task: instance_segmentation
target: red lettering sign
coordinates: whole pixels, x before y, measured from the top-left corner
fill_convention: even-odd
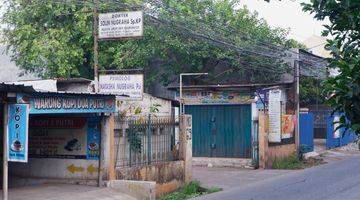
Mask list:
[[[41,116],[43,117],[30,117],[30,119],[29,121],[30,127],[36,127],[51,128],[55,128],[74,129],[78,129],[83,128],[87,120],[83,117],[47,117]]]

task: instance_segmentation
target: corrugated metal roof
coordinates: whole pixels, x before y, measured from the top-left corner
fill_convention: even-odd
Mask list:
[[[36,92],[33,87],[29,86],[22,85],[20,84],[8,83],[0,82],[0,92]]]

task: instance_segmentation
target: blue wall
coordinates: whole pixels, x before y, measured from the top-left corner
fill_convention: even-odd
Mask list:
[[[327,129],[326,148],[328,149],[344,146],[350,143],[355,141],[358,137],[356,136],[352,130],[349,130],[345,131],[345,128],[340,128],[340,137],[338,138],[334,138],[334,117],[332,116],[327,118]]]

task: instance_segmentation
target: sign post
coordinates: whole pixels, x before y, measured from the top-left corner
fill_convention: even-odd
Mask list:
[[[4,106],[3,111],[4,109],[3,116],[3,157],[3,177],[2,194],[3,200],[8,200],[8,160],[7,155],[8,147],[8,143],[4,141],[7,141],[8,129],[8,106],[5,102]]]
[[[281,142],[281,90],[270,90],[269,95],[269,142]]]

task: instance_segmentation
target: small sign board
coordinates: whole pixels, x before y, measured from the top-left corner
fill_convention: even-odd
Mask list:
[[[17,162],[28,162],[28,132],[29,116],[29,112],[28,105],[24,104],[9,104],[8,107],[8,142],[7,140],[8,146],[8,161]]]
[[[99,78],[99,91],[102,93],[106,93],[116,95],[118,95],[117,99],[122,100],[142,100],[143,96],[144,85],[144,81],[143,74],[122,74],[120,75],[100,75]]]
[[[143,11],[126,11],[124,12],[119,12],[99,14],[99,20],[98,33],[99,39],[113,39],[120,38],[139,37],[143,36]]]

